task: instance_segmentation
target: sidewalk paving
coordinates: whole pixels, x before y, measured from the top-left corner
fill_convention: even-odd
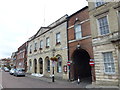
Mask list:
[[[79,88],[86,88],[87,90],[98,89],[98,90],[101,89],[99,90],[104,89],[102,90],[106,89],[104,90],[108,89],[109,90],[109,89],[114,90],[120,90],[120,88],[117,86],[103,86],[91,84],[90,82],[81,82],[80,84],[77,84],[77,81],[72,81],[72,82],[68,80],[66,80],[55,78],[55,82],[53,83],[60,84],[65,84],[70,85],[68,84],[73,85],[77,85],[78,86],[79,85]],[[39,79],[46,82],[51,83],[52,82],[52,78],[46,77],[45,76],[39,77],[33,76],[29,74],[25,75],[28,77]]]

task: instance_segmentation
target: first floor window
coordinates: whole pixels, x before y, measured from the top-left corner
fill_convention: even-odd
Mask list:
[[[100,34],[103,35],[110,33],[109,32],[109,27],[108,23],[107,16],[103,17],[98,19]]]
[[[109,73],[114,73],[115,71],[114,61],[113,57],[112,52],[106,52],[104,54],[103,52],[104,64],[105,73],[111,74]]]
[[[43,48],[43,40],[41,40],[40,43],[40,48]]]
[[[49,47],[50,45],[50,41],[49,37],[47,38],[46,39],[46,47]]]
[[[60,32],[56,34],[56,43],[60,43]]]
[[[75,25],[75,38],[77,39],[81,39],[82,37],[81,25],[79,24],[77,25]]]

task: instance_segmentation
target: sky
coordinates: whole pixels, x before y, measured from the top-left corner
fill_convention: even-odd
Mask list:
[[[0,0],[0,59],[2,58],[6,58],[11,57],[12,53],[13,52],[17,51],[18,48],[39,30],[39,29],[42,25],[44,27],[49,25],[66,14],[70,15],[74,13],[79,10],[85,6],[89,5],[88,4],[86,0]]]

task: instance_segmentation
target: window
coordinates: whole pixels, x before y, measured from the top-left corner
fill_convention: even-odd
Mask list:
[[[58,73],[62,72],[62,59],[59,55],[58,60],[57,67],[57,71]]]
[[[40,43],[40,49],[44,48],[43,47],[43,40],[41,40]]]
[[[30,54],[32,51],[32,45],[30,45]]]
[[[77,25],[75,25],[75,38],[78,39],[82,38],[81,25],[79,24]]]
[[[106,3],[102,0],[96,0],[96,4],[95,2],[96,6],[97,7],[98,7]]]
[[[47,49],[50,45],[50,41],[49,37],[47,38],[46,39],[46,47]]]
[[[106,16],[104,17],[103,17],[99,19],[98,20],[100,33],[102,35],[108,34],[109,32],[109,28],[107,18],[107,16]]]
[[[50,60],[48,58],[47,63],[47,71],[50,72]]]
[[[37,50],[37,43],[35,43],[35,50]]]
[[[104,64],[105,68],[104,66],[105,72],[106,73],[110,74],[115,72],[115,68],[114,63],[112,52],[105,52],[107,53],[103,53],[104,60]]]
[[[60,42],[60,32],[56,34],[56,44],[59,44]]]

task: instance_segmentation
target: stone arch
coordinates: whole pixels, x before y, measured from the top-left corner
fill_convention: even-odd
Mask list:
[[[40,56],[39,61],[39,70],[40,74],[43,74],[43,60]]]
[[[58,58],[57,65],[57,73],[61,73],[62,71],[62,56],[59,54],[55,56]]]
[[[34,73],[37,73],[37,59],[34,59]]]

